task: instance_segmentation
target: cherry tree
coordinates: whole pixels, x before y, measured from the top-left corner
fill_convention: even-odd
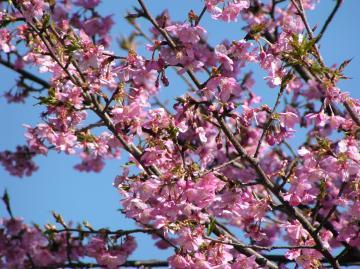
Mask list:
[[[43,226],[27,224],[12,212],[9,194],[5,192],[3,199],[8,215],[0,220],[0,268],[91,268],[150,267],[235,269],[246,268],[338,268],[360,264],[360,156],[359,151],[360,101],[339,88],[338,82],[346,78],[344,71],[350,61],[345,59],[337,66],[327,66],[318,46],[343,1],[335,0],[332,13],[315,27],[307,20],[307,11],[316,8],[318,0],[202,0],[203,9],[195,12],[190,5],[182,21],[173,21],[167,11],[153,15],[145,0],[138,0],[135,7],[124,18],[133,29],[131,35],[120,40],[123,54],[118,55],[109,50],[111,39],[109,33],[113,23],[112,16],[102,16],[98,10],[100,0],[14,0],[2,1],[0,15],[0,64],[18,74],[17,87],[3,94],[8,103],[21,103],[35,96],[43,110],[40,121],[36,126],[25,125],[26,145],[0,152],[0,162],[11,175],[19,177],[29,176],[38,169],[33,157],[53,151],[78,156],[79,162],[74,169],[84,172],[100,172],[108,159],[129,158],[120,175],[115,175],[114,185],[120,195],[123,214],[139,225],[131,230],[95,228],[88,223],[74,224],[55,212],[54,223]],[[211,45],[207,40],[207,31],[202,25],[204,18],[231,23],[241,19],[245,24],[243,36],[238,39]],[[129,260],[137,245],[133,235],[138,233],[150,234],[154,241],[154,249],[172,249],[172,255],[166,260]],[[166,106],[159,99],[160,90],[174,83],[168,73],[175,72],[186,84],[172,86],[182,88],[183,94],[175,99],[173,107]],[[265,104],[253,89],[256,80],[264,79],[275,98],[274,104]],[[136,47],[138,39],[146,40],[145,45],[150,57],[143,56]],[[250,70],[254,66],[263,70],[267,76],[255,78]],[[295,148],[289,141],[292,136],[302,139]]]

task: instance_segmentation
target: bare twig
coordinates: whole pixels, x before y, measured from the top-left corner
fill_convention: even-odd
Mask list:
[[[227,137],[233,145],[241,157],[248,161],[260,177],[259,181],[277,197],[282,205],[284,205],[288,214],[295,217],[309,233],[314,240],[316,244],[316,249],[320,251],[329,261],[333,266],[334,268],[339,269],[340,267],[338,263],[331,254],[328,249],[325,248],[324,244],[320,238],[315,232],[315,229],[312,225],[299,209],[291,206],[284,198],[280,190],[270,180],[265,172],[261,167],[256,159],[248,155],[246,151],[235,137],[225,122],[223,118],[217,117],[219,123],[223,131]]]
[[[252,249],[259,250],[263,250],[270,251],[280,249],[313,249],[316,247],[314,246],[269,246],[269,247],[254,245],[241,245],[242,247]],[[214,242],[225,244],[233,246],[238,246],[238,244],[237,243],[229,242],[221,240],[214,239],[210,237],[205,237],[205,238]]]
[[[316,39],[316,43],[318,43],[320,41],[324,34],[327,29],[327,28],[333,19],[342,3],[343,3],[343,0],[336,0],[336,3],[332,11],[329,16],[325,22]]]
[[[315,233],[319,233],[319,232],[327,221],[328,221],[334,212],[335,212],[337,205],[333,205],[331,209],[330,209],[328,213],[324,218],[320,224],[316,229]],[[338,198],[341,197],[342,194],[346,186],[346,182],[343,182],[343,183],[340,188],[339,192],[337,196]]]
[[[238,156],[234,158],[217,166],[211,168],[199,174],[196,178],[199,178],[204,176],[210,173],[212,173],[216,171],[220,170],[225,167],[232,164],[241,159],[241,158],[242,157]]]
[[[267,122],[264,128],[260,138],[258,142],[256,150],[254,154],[254,158],[257,158],[258,155],[261,147],[261,145],[266,135],[266,134],[270,127],[272,123],[274,114],[276,110],[280,103],[280,99],[284,91],[285,87],[282,85],[280,88],[275,104],[270,114]]]
[[[7,211],[11,218],[11,219],[15,219],[14,218],[11,207],[10,202],[10,198],[8,193],[6,189],[5,189],[2,199],[5,205]]]
[[[105,126],[103,122],[101,121],[97,121],[99,122],[89,124],[86,126],[80,129],[76,130],[76,132],[85,132],[89,130],[97,127],[101,127]]]
[[[233,247],[241,253],[247,256],[255,256],[256,260],[257,263],[261,266],[265,266],[271,269],[277,269],[278,267],[275,263],[271,261],[263,255],[259,253],[255,250],[250,248],[247,248],[245,244],[244,244],[239,240],[237,239],[232,235],[224,229],[218,225],[214,228],[214,234],[218,236],[224,236],[224,235],[228,238],[234,243],[237,244]]]
[[[312,30],[309,24],[302,4],[302,0],[291,0],[292,4],[294,5],[298,12],[298,13],[302,20],[304,24],[310,38],[310,39],[314,39],[314,35]],[[351,103],[347,100],[343,102],[343,104],[345,108],[355,123],[359,126],[360,126],[360,120],[359,116],[352,108],[352,107]],[[317,58],[320,64],[324,67],[325,65],[317,45],[315,42],[314,47]],[[295,2],[298,1],[299,5]],[[321,83],[321,79],[317,79],[320,81]],[[300,70],[300,68],[297,69]]]
[[[171,49],[175,50],[177,49],[177,45],[165,29],[162,28],[157,22],[151,14],[144,3],[143,0],[138,0],[138,1],[144,12],[144,16],[151,22],[154,27],[158,30],[168,43]],[[196,86],[196,87],[201,89],[202,88],[205,86],[199,82],[195,75],[191,70],[187,70],[186,72],[189,76]]]
[[[227,126],[223,118],[217,116],[217,119],[222,129],[237,151],[241,157],[248,161],[253,167],[259,176],[262,184],[272,191],[275,195],[286,208],[289,214],[294,216],[303,226],[309,233],[313,238],[316,243],[318,249],[334,266],[334,268],[339,268],[338,264],[332,256],[330,252],[325,248],[323,243],[316,233],[314,235],[314,228],[311,224],[302,214],[297,208],[293,208],[287,201],[285,201],[280,192],[276,187],[270,180],[258,163],[256,159],[248,155],[241,145],[234,136],[230,130]],[[172,49],[176,50],[176,44],[164,29],[162,29],[151,15],[145,5],[143,0],[137,0],[143,9],[145,15],[153,25],[163,36],[167,40],[168,44]],[[199,82],[192,71],[187,71],[188,74],[198,88],[200,89],[204,86]]]
[[[34,82],[35,82],[45,88],[50,88],[51,86],[48,82],[40,78],[25,70],[16,68],[14,64],[13,65],[10,61],[6,61],[0,58],[0,64],[20,74],[21,75],[26,79],[28,79]]]
[[[195,23],[195,26],[199,25],[200,22],[202,18],[205,13],[207,8],[206,9],[206,5],[202,10]]]
[[[300,16],[306,29],[310,39],[314,39],[314,35],[312,30],[308,22],[304,8],[302,2],[302,0],[291,0],[292,3],[297,10],[298,11],[298,15]],[[319,62],[322,66],[325,66],[324,62],[320,54],[317,44],[315,42],[314,47],[315,51],[317,55]],[[298,3],[298,4],[296,3],[297,1]]]
[[[100,229],[96,230],[94,229],[88,230],[84,230],[73,228],[65,228],[61,229],[51,229],[51,232],[58,233],[63,233],[65,232],[72,233],[76,232],[80,234],[94,234],[111,235],[124,236],[136,233],[152,233],[156,231],[156,229],[152,228],[133,229],[129,230],[116,230]]]
[[[169,265],[167,261],[157,260],[129,260],[120,266],[123,267],[128,267],[147,268],[151,268],[168,267]],[[94,268],[107,268],[107,266],[106,265],[102,265],[98,263],[76,262],[70,262],[72,263],[59,264],[48,266],[43,267],[41,266],[36,266],[37,269],[51,269],[70,268],[89,268],[87,269]]]

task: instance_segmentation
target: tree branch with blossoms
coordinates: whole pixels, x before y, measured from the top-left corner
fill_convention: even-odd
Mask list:
[[[337,83],[345,77],[344,70],[350,61],[345,60],[339,67],[327,67],[317,46],[344,1],[337,1],[332,11],[317,34],[308,21],[306,11],[315,8],[316,0],[264,1],[253,0],[223,1],[206,0],[198,16],[190,6],[184,22],[174,22],[167,11],[153,17],[144,0],[138,0],[139,7],[125,17],[135,31],[120,42],[127,55],[120,56],[108,50],[112,17],[100,15],[97,9],[100,1],[72,1],[68,4],[42,0],[14,1],[4,4],[5,10],[0,13],[0,64],[20,75],[18,92],[9,91],[6,95],[8,102],[23,102],[30,94],[37,93],[39,104],[45,110],[41,115],[42,122],[35,126],[26,126],[27,145],[18,147],[16,152],[0,151],[0,162],[13,176],[30,176],[38,168],[33,159],[36,155],[45,155],[51,150],[79,156],[81,162],[74,167],[79,171],[100,172],[108,159],[126,155],[129,160],[113,183],[121,195],[121,210],[125,216],[135,221],[139,227],[129,230],[94,229],[87,223],[75,227],[65,222],[59,214],[53,213],[57,225],[29,226],[13,216],[7,194],[2,198],[11,217],[2,219],[0,241],[4,249],[0,254],[0,263],[10,268],[91,268],[147,267],[198,268],[286,268],[292,262],[296,267],[309,268],[352,266],[359,263],[359,176],[360,162],[358,134],[360,123],[360,101],[341,91]],[[233,22],[241,18],[245,23],[243,38],[212,45],[206,40],[206,31],[202,25],[208,14],[215,21]],[[152,234],[157,248],[173,248],[173,254],[166,260],[131,261],[127,258],[137,248],[133,233]],[[273,108],[263,104],[253,89],[255,81],[252,73],[243,69],[251,64],[256,64],[267,74],[264,78],[270,88],[279,88]],[[165,107],[159,100],[161,87],[187,88],[183,95],[175,99],[173,109]],[[150,58],[139,55],[133,42],[138,37],[146,38]],[[295,151],[289,140],[301,130],[307,135]],[[174,85],[169,68],[182,78],[185,85]],[[51,76],[49,80],[43,79],[30,65]],[[141,19],[152,26],[148,32],[138,23]],[[89,115],[95,116],[96,120],[89,121]]]

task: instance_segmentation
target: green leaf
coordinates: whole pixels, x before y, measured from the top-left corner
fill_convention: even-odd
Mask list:
[[[66,51],[67,53],[71,53],[76,51],[82,48],[81,45],[78,40],[74,39],[73,39],[71,43],[71,44],[66,46]]]
[[[303,40],[302,44],[302,48],[304,52],[305,53],[306,53],[311,50],[314,45],[315,45],[316,41],[316,39],[310,39],[312,40],[304,39]]]
[[[136,163],[132,161],[130,161],[124,164],[125,167],[132,166],[136,165]]]
[[[213,219],[211,219],[209,225],[208,223],[207,232],[207,236],[211,236],[210,235],[214,229],[215,227],[215,220]]]
[[[77,133],[77,138],[79,142],[83,142],[83,141],[87,142],[91,142],[90,143],[95,141],[96,139],[96,137],[94,135],[82,132],[83,133]]]
[[[55,105],[59,102],[54,98],[50,97],[49,97],[40,96],[38,99],[41,101],[37,104],[44,105],[52,106]]]
[[[50,14],[44,14],[43,19],[43,27],[46,28],[50,25]]]
[[[250,40],[259,38],[259,35],[263,32],[266,27],[267,26],[263,23],[259,23],[261,24],[256,24],[253,26],[251,28],[247,35],[246,35],[244,39],[246,40]]]
[[[169,134],[171,138],[176,138],[179,131],[179,129],[174,126],[170,125],[167,129],[167,131]]]
[[[11,22],[11,20],[10,20],[5,17],[4,19],[0,21],[0,29],[3,28],[4,28],[10,24]]]
[[[346,60],[339,66],[338,70],[341,72],[345,69],[348,64],[352,61],[352,57],[351,59]]]
[[[320,187],[319,185],[320,194],[319,192],[318,198],[319,200],[325,198],[326,194],[326,186],[325,182],[326,183],[325,179],[321,179],[320,182]]]

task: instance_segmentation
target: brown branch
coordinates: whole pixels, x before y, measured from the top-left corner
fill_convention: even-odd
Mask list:
[[[45,88],[50,88],[51,86],[48,82],[40,78],[25,70],[16,68],[14,64],[13,65],[10,61],[6,61],[0,58],[0,64],[16,72],[22,76],[26,79],[33,81]]]
[[[283,255],[277,255],[273,254],[275,255],[264,255],[264,256],[273,261],[283,264],[291,263],[295,263],[297,261],[293,260],[289,260]],[[360,261],[355,261],[347,259],[340,263],[341,266],[353,266],[360,265]],[[330,263],[326,260],[321,260],[321,263],[324,264],[328,264]],[[330,267],[332,265],[323,265],[326,267]]]
[[[280,249],[313,249],[317,246],[270,246],[268,247],[256,245],[241,245],[241,247],[246,248],[257,250],[263,250],[270,251]],[[207,239],[217,243],[220,243],[233,246],[238,246],[238,244],[237,243],[222,241],[223,240],[218,240],[208,237],[204,237]]]
[[[28,24],[40,38],[46,47],[51,57],[62,69],[69,77],[72,82],[83,89],[83,94],[85,98],[91,102],[94,106],[93,110],[104,122],[108,128],[120,142],[125,149],[127,151],[139,162],[147,173],[151,175],[152,174],[159,176],[161,174],[155,166],[148,167],[142,163],[141,158],[142,153],[135,145],[127,143],[125,139],[118,133],[115,126],[112,121],[110,117],[97,100],[94,95],[88,93],[88,85],[85,78],[80,69],[75,59],[71,58],[70,61],[73,65],[79,74],[80,78],[72,75],[69,71],[60,61],[55,54],[51,48],[57,47],[52,42],[51,38],[49,37],[46,39],[43,34],[46,33],[46,28],[44,31],[40,31],[31,23],[27,22]],[[57,38],[60,43],[65,47],[64,42],[53,28],[49,28],[53,31],[52,32]]]
[[[127,230],[123,230],[119,229],[114,231],[106,229],[102,229],[94,230],[95,229],[87,230],[82,230],[74,228],[65,228],[63,229],[53,229],[49,230],[49,232],[60,233],[65,233],[63,232],[71,233],[88,234],[94,234],[111,235],[124,236],[136,233],[152,233],[156,231],[156,229],[152,228],[135,229]]]
[[[242,157],[238,156],[234,158],[217,166],[211,168],[207,170],[202,172],[198,175],[197,174],[196,178],[199,178],[204,176],[210,173],[216,172],[217,171],[229,165],[233,164],[237,161],[241,159],[241,158]]]
[[[318,43],[323,36],[329,25],[333,19],[339,8],[343,2],[343,0],[336,0],[336,4],[333,9],[329,16],[325,22],[316,39],[316,43]]]
[[[304,8],[302,2],[302,0],[291,0],[292,3],[297,10],[298,12],[298,14],[301,18],[306,29],[310,39],[314,39],[314,35],[312,30],[308,22]],[[323,66],[325,66],[324,62],[320,54],[317,44],[315,43],[313,47],[314,47],[316,53],[320,64]],[[298,1],[298,4],[295,2]]]
[[[311,79],[314,79],[315,77],[306,67],[298,64],[293,64],[295,65],[292,65],[294,69],[300,76],[304,81],[307,81]],[[351,102],[347,101],[346,100],[343,104],[349,114],[354,122],[356,122],[359,127],[360,125],[360,118],[352,108]],[[275,36],[266,30],[263,34],[264,37],[272,43],[276,42],[277,38],[277,36]],[[256,4],[256,10],[261,8],[263,7],[258,4],[260,3],[255,2]],[[317,77],[316,78],[320,83],[321,81],[322,80]],[[334,112],[338,110],[336,109],[335,111],[334,107]],[[335,113],[337,114],[339,114],[340,113]],[[286,58],[285,61],[286,63]]]
[[[139,35],[146,39],[146,40],[152,44],[154,44],[153,40],[147,35],[135,21],[129,20],[128,19],[129,24],[135,28],[138,31]],[[196,90],[189,80],[182,74],[179,74],[180,77],[185,83],[189,88],[190,91],[195,92]],[[175,72],[179,71],[174,67],[172,67]]]
[[[120,266],[123,267],[152,268],[156,268],[169,267],[168,261],[162,260],[129,260]],[[97,263],[73,262],[72,263],[52,265],[53,266],[41,267],[37,266],[36,269],[50,269],[71,268],[84,268],[88,269],[93,268],[106,268],[106,266],[101,265]],[[266,258],[274,262],[284,264],[289,263],[293,263],[296,261],[287,259],[282,255],[265,255]],[[356,266],[360,265],[360,261],[354,261],[346,260],[341,263],[342,266]],[[329,263],[325,260],[323,260],[322,263]],[[325,267],[329,267],[326,264]]]
[[[125,149],[127,151],[141,164],[145,172],[150,175],[154,174],[155,175],[160,176],[160,172],[153,164],[149,167],[143,164],[141,159],[142,153],[134,144],[130,144],[120,135],[112,121],[109,115],[104,109],[93,94],[88,94],[88,85],[85,78],[80,69],[74,58],[69,59],[79,74],[81,79],[72,76],[66,68],[62,66],[60,62],[48,46],[46,41],[41,33],[35,28],[38,34],[47,47],[52,57],[69,76],[74,84],[79,86],[83,89],[83,93],[86,99],[90,101],[94,106],[93,110],[104,122],[108,128],[120,142]],[[62,44],[63,41],[54,29],[50,28],[52,32],[57,38]],[[51,43],[51,37],[47,40]],[[65,44],[62,45],[65,46]]]
[[[170,47],[172,49],[176,51],[177,47],[176,43],[174,41],[171,37],[167,32],[167,31],[160,26],[151,14],[144,3],[143,0],[138,0],[138,2],[142,8],[144,12],[144,15],[161,34],[165,39]],[[189,76],[196,86],[196,87],[200,89],[204,87],[204,85],[200,83],[193,72],[194,71],[188,70],[186,72]]]
[[[270,179],[265,172],[261,167],[256,159],[247,154],[247,153],[233,134],[222,117],[216,117],[223,131],[227,137],[233,145],[241,157],[242,157],[249,162],[259,176],[259,182],[261,183],[275,195],[282,205],[284,205],[289,216],[294,216],[302,225],[308,232],[314,240],[317,246],[316,249],[320,251],[324,256],[332,264],[334,268],[339,269],[340,267],[338,263],[331,254],[325,247],[323,242],[315,231],[315,229],[307,219],[301,212],[298,208],[291,206],[288,202],[284,200],[283,196],[278,188],[272,183]]]
[[[352,105],[350,101],[345,101],[343,104],[349,114],[354,121],[359,127],[360,125],[360,118],[358,114],[357,116],[357,113],[352,109]]]
[[[10,198],[8,193],[6,189],[5,189],[3,194],[2,199],[5,205],[6,210],[8,213],[11,219],[14,219],[14,215],[13,215],[10,202]]]
[[[89,124],[86,126],[80,129],[76,130],[76,132],[85,132],[89,130],[97,127],[101,127],[105,126],[103,122],[101,121],[98,122]]]
[[[202,10],[195,23],[195,26],[198,26],[201,20],[207,9],[206,5]]]
[[[227,126],[223,118],[217,116],[217,119],[223,131],[226,135],[237,151],[239,155],[250,163],[260,177],[261,183],[271,191],[287,209],[289,215],[291,215],[295,217],[309,233],[313,238],[317,246],[317,248],[330,262],[335,268],[339,268],[337,261],[333,258],[331,254],[324,246],[324,244],[317,234],[314,234],[315,229],[311,224],[302,214],[297,208],[294,208],[286,201],[284,199],[278,188],[272,183],[266,174],[262,169],[258,163],[256,159],[248,155],[241,145],[234,136],[231,131]],[[175,50],[176,49],[176,45],[166,31],[160,27],[151,15],[142,0],[137,0],[142,7],[145,15],[153,25],[163,36],[167,40],[170,47]],[[192,71],[187,71],[190,77],[198,88],[201,89],[204,85],[200,84],[195,76]]]
[[[213,232],[217,235],[226,235],[234,241],[239,243],[238,250],[239,251],[247,256],[255,255],[257,262],[261,265],[265,265],[272,269],[276,269],[279,267],[273,263],[268,260],[263,256],[257,252],[251,249],[242,248],[240,245],[243,244],[239,240],[235,238],[225,230],[218,226],[216,226]],[[138,0],[139,3],[143,10],[144,14],[143,14],[152,24],[162,35],[168,43],[169,47],[174,50],[177,50],[177,45],[171,37],[167,32],[167,31],[160,26],[153,17],[142,0]],[[193,72],[191,70],[187,70],[187,73],[198,89],[202,89],[205,85],[200,83]]]
[[[271,269],[278,269],[278,266],[264,256],[253,249],[245,247],[247,246],[237,239],[223,228],[218,225],[214,227],[214,234],[218,236],[222,236],[224,235],[237,245],[233,247],[241,253],[249,257],[251,256],[255,256],[256,262],[261,266],[265,266]]]
[[[143,261],[139,260],[141,261],[128,261],[124,264],[120,266],[125,267],[146,267],[144,268],[151,267],[168,267],[169,265],[167,261],[155,260],[147,260]]]
[[[129,260],[120,266],[123,267],[130,267],[145,268],[149,268],[168,267],[169,265],[167,261],[157,260]],[[70,262],[72,263],[59,264],[48,266],[36,266],[37,269],[50,269],[71,268],[89,268],[87,269],[94,268],[107,268],[107,266],[106,265],[102,265],[98,263],[75,262],[74,262]]]
[[[266,134],[270,127],[273,120],[273,117],[276,110],[280,103],[280,99],[284,91],[285,87],[285,86],[282,85],[280,88],[275,104],[273,108],[270,113],[269,118],[264,128],[260,138],[258,142],[256,150],[254,156],[254,158],[257,158],[258,155],[261,147],[262,142],[264,139],[266,135]]]
[[[275,187],[264,172],[259,165],[256,160],[247,155],[245,151],[241,150],[239,151],[238,149],[228,135],[229,132],[232,136],[232,134],[230,130],[226,130],[226,128],[224,130],[224,126],[222,126],[223,132],[227,135],[229,140],[233,143],[235,148],[237,149],[240,156],[244,158],[248,161],[253,165],[255,170],[263,176],[262,180],[265,181],[262,183],[266,186],[267,185],[272,188],[274,188]],[[176,46],[175,44],[171,38],[164,29],[160,28],[158,29],[165,38],[168,42],[170,47],[171,47],[176,50]],[[192,71],[188,71],[188,74],[193,81],[197,86],[199,88],[203,87],[203,85],[197,81],[196,77],[195,76]],[[149,14],[142,0],[139,0],[140,6],[142,3],[142,6],[145,12],[145,14]],[[151,17],[153,19],[150,14],[150,18],[149,16],[147,16],[150,21],[154,24],[155,22],[155,28],[157,24],[155,20],[151,21]],[[94,104],[98,104],[99,105],[96,106],[98,110],[100,105],[96,99]],[[102,117],[109,117],[108,114],[104,113]],[[294,210],[289,212],[291,213],[296,212],[296,209],[291,209]],[[322,248],[324,249],[320,249],[321,253],[327,249]],[[93,101],[94,97],[95,96],[90,96],[92,101]],[[308,227],[312,228],[310,222]],[[285,202],[284,204],[287,208],[287,203]],[[314,238],[317,244],[318,244],[316,238]],[[321,244],[322,243],[320,240],[320,247],[322,247]],[[221,119],[224,123],[226,125],[223,119]],[[304,218],[301,214],[300,212],[300,216]],[[234,141],[238,142],[237,141],[236,138]],[[240,144],[239,142],[240,148],[242,148]],[[259,257],[262,259],[265,257]],[[327,258],[325,254],[323,255]],[[298,216],[297,215],[295,214],[297,218]],[[303,223],[302,223],[305,228],[307,227],[305,227]],[[111,124],[111,120],[110,118],[110,122]],[[220,125],[222,125],[220,121]],[[160,31],[161,29],[163,32]],[[306,218],[305,221],[307,221]],[[168,41],[170,40],[171,42]],[[46,41],[45,44],[46,46]],[[81,72],[80,75],[81,77]],[[264,175],[261,174],[263,173]],[[280,197],[281,199],[281,194]]]
[[[332,215],[335,211],[337,207],[336,203],[329,211],[328,213],[321,222],[319,226],[316,229],[315,233],[319,233],[319,232],[322,228],[327,221],[328,223],[328,221]],[[340,198],[346,186],[346,182],[343,182],[338,193],[337,198]]]
[[[51,57],[63,70],[68,76],[73,84],[78,86],[83,89],[83,95],[86,100],[91,102],[94,106],[93,110],[104,122],[108,128],[120,142],[125,149],[127,151],[142,165],[145,171],[149,175],[155,175],[160,176],[160,171],[153,165],[148,167],[142,163],[141,159],[142,153],[135,145],[127,143],[125,139],[117,132],[116,128],[111,119],[108,113],[104,110],[102,106],[94,95],[88,93],[89,86],[86,81],[85,77],[82,73],[76,61],[70,56],[69,62],[74,66],[78,73],[80,77],[75,76],[69,72],[69,71],[60,61],[55,54],[51,48],[55,48],[57,46],[52,42],[52,38],[48,34],[46,29],[40,31],[31,23],[27,22],[28,24],[34,31],[39,37],[44,44],[48,51]],[[50,29],[55,36],[61,44],[65,47],[64,40],[59,36],[54,28],[50,27]],[[159,237],[166,241],[168,240],[159,233],[155,232]],[[167,242],[171,245],[171,242]],[[173,245],[175,248],[177,247]]]
[[[160,107],[161,108],[163,108],[167,114],[172,115],[172,114],[166,106],[166,105],[162,103],[160,99],[156,96],[153,97],[155,101],[154,104]]]
[[[310,38],[310,39],[314,39],[314,35],[312,30],[309,24],[302,4],[302,0],[298,0],[299,4],[299,5],[296,4],[296,0],[291,0],[291,1],[297,10],[299,15],[301,18],[304,24]],[[352,104],[348,101],[344,101],[343,104],[345,108],[355,123],[359,126],[360,126],[360,118],[352,108]],[[325,65],[321,55],[318,47],[316,43],[315,42],[314,47],[317,58],[321,66],[325,67]],[[318,78],[318,79],[321,83],[321,79]],[[303,70],[302,73],[304,73]],[[309,71],[306,72],[309,73]]]

